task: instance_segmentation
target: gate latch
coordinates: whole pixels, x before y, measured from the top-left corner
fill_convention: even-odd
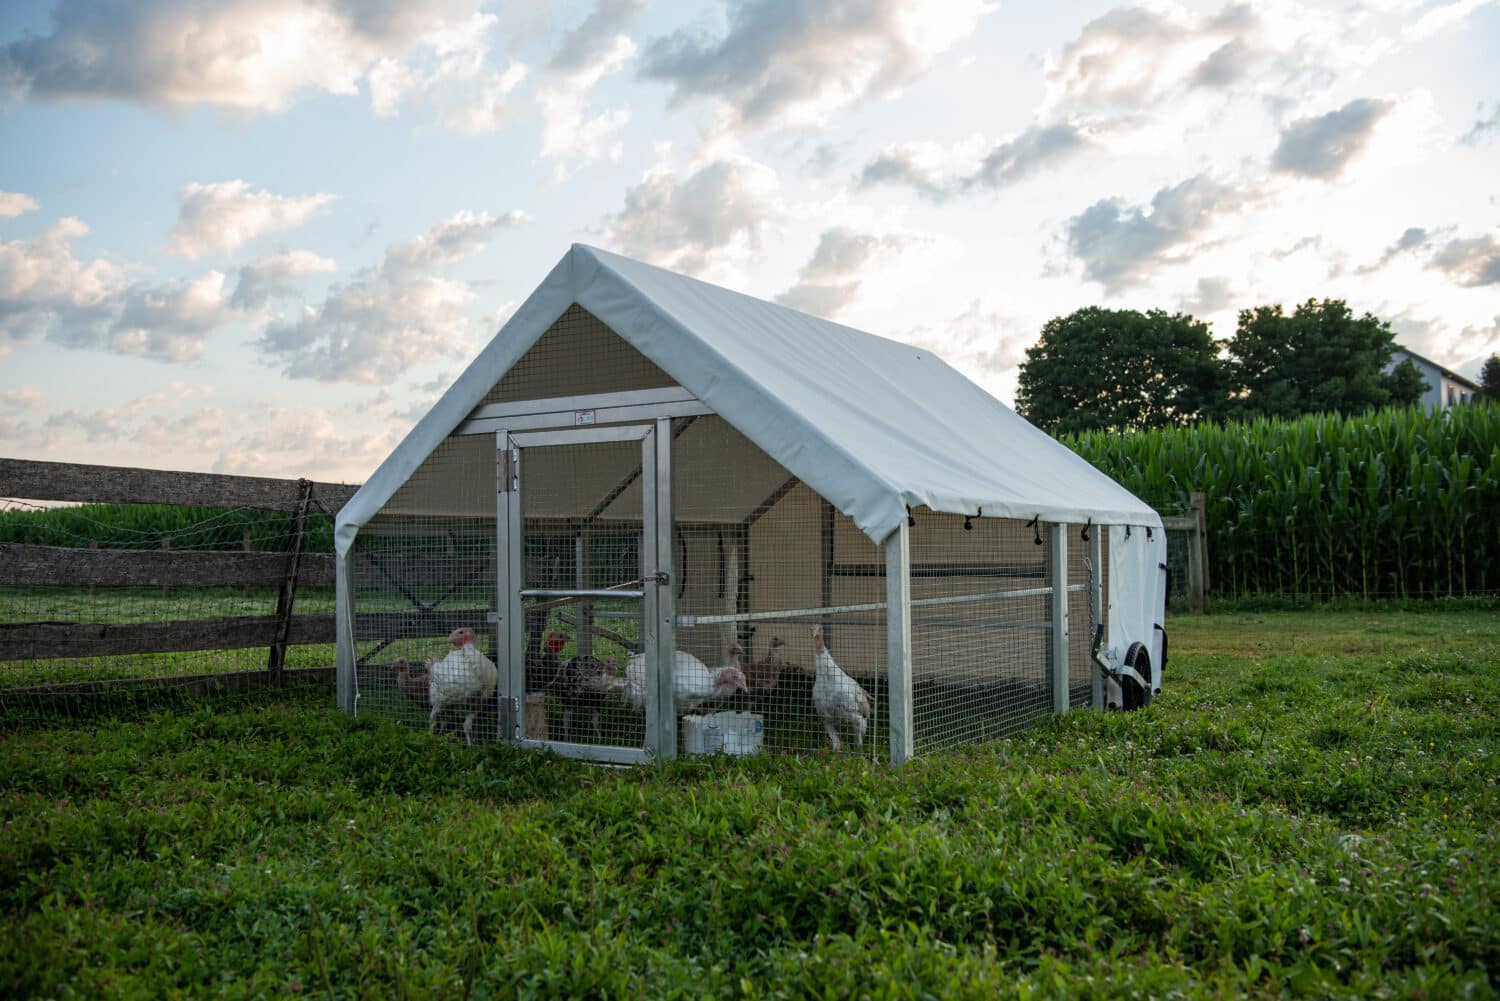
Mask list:
[[[670,574],[664,571],[658,571],[652,578],[657,585],[665,587],[670,585]]]

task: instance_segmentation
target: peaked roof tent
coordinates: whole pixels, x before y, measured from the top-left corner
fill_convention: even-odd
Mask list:
[[[925,506],[939,512],[1064,522],[1161,526],[1156,512],[1063,445],[1055,441],[928,351],[905,345],[587,246],[575,244],[493,339],[339,513],[335,547],[345,554],[357,534],[444,439],[464,422],[496,383],[571,305],[579,304],[843,513],[879,544],[906,518],[906,505]]]

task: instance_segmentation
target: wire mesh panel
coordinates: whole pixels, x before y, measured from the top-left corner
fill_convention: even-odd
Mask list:
[[[481,402],[488,404],[669,387],[676,381],[582,307],[573,304],[513,366]]]
[[[643,532],[643,460],[640,440],[527,447],[521,450],[522,578],[525,677],[524,734],[530,739],[608,747],[642,747],[648,696],[642,637]],[[528,591],[634,592],[634,596],[527,595]]]
[[[1186,613],[1190,606],[1190,578],[1188,561],[1190,545],[1197,544],[1196,533],[1179,529],[1167,529],[1167,549],[1168,579],[1167,608],[1174,613]]]
[[[1092,660],[1092,644],[1096,625],[1105,625],[1104,608],[1095,609],[1088,590],[1069,590],[1069,705],[1073,710],[1092,706],[1093,681],[1097,668]],[[1087,528],[1091,539],[1085,540],[1081,526],[1072,525],[1068,543],[1069,568],[1068,581],[1070,588],[1099,584],[1102,595],[1107,595],[1108,527],[1096,525]],[[1100,566],[1092,566],[1093,539],[1099,540]]]
[[[48,506],[17,499],[0,499],[0,541],[24,548],[10,551],[0,594],[0,718],[17,723],[122,706],[156,707],[189,695],[215,694],[312,678],[325,685],[332,660],[331,518],[315,513],[304,522],[302,575],[294,604],[286,608],[288,646],[275,674],[268,669],[268,647],[277,637],[279,600],[297,535],[291,513],[260,510],[109,504]],[[223,581],[247,574],[257,583],[226,585]]]
[[[441,444],[358,536],[348,558],[353,595],[357,698],[356,713],[382,716],[470,741],[495,740],[499,736],[497,648],[491,613],[495,611],[496,480],[493,436],[486,438],[451,438]]]
[[[911,561],[914,743],[919,752],[1004,736],[1053,711],[1048,650],[1051,633],[1050,598],[1043,591],[1050,582],[1046,525],[1035,529],[1017,521],[965,517],[916,509],[910,535]]]
[[[887,732],[885,719],[886,667],[885,587],[882,552],[845,517],[718,417],[703,417],[674,421],[674,476],[677,648],[707,667],[715,684],[678,724],[685,751],[807,751],[825,748],[884,757]]]

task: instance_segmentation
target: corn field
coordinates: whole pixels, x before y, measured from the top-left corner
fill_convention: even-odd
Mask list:
[[[291,513],[243,509],[228,510],[158,504],[86,504],[61,507],[42,507],[21,501],[0,500],[0,542],[33,545],[135,549],[156,547],[164,538],[172,549],[286,552],[293,530]],[[333,552],[333,519],[329,515],[312,513],[306,519],[306,551]]]
[[[1500,589],[1500,406],[1475,405],[1427,413],[1419,409],[1381,411],[1354,417],[1324,415],[1126,434],[1087,432],[1062,439],[1069,446],[1163,512],[1185,509],[1191,491],[1202,491],[1206,497],[1211,581],[1218,595],[1283,594],[1300,596],[1427,597],[1485,593]]]

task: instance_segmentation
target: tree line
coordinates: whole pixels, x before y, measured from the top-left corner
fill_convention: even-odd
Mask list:
[[[1279,303],[1240,311],[1234,336],[1216,342],[1207,323],[1187,314],[1087,307],[1049,321],[1021,366],[1016,411],[1043,430],[1056,434],[1098,430],[1142,430],[1257,417],[1288,418],[1310,413],[1358,414],[1369,410],[1417,403],[1427,385],[1409,360],[1391,369],[1394,335],[1388,323],[1369,313],[1357,317],[1344,300],[1309,300],[1288,314]],[[1500,401],[1500,357],[1492,357],[1484,367],[1482,395]]]

